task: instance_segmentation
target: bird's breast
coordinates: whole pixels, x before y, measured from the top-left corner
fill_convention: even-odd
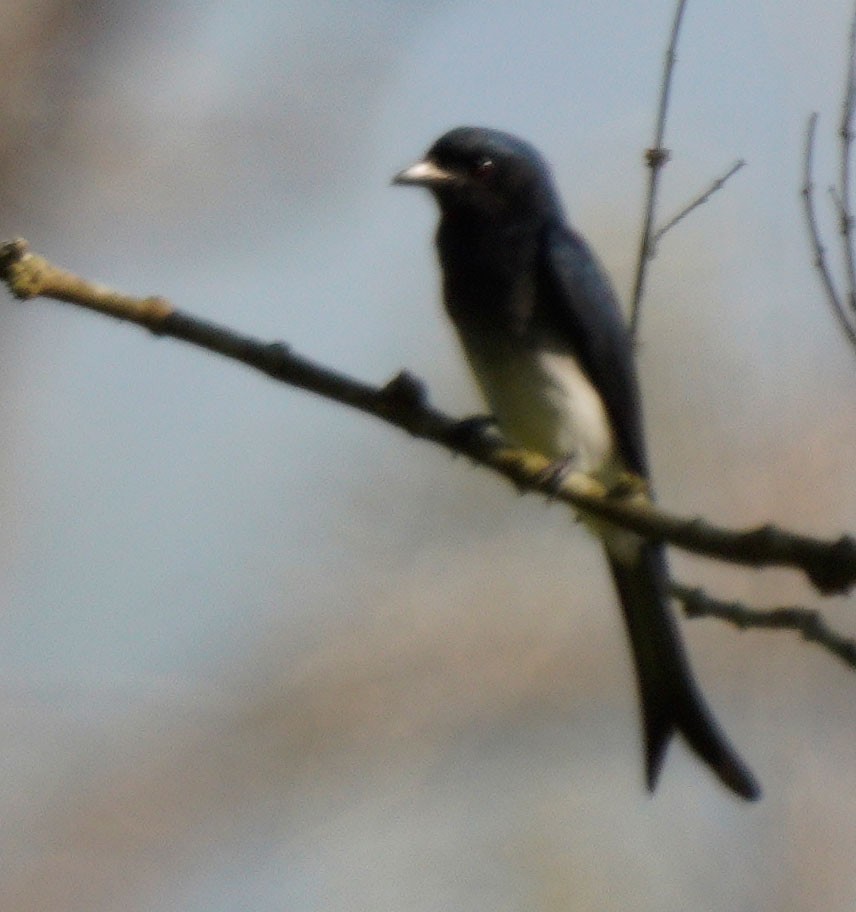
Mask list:
[[[614,441],[606,409],[600,396],[572,353],[554,345],[537,345],[511,337],[489,339],[483,334],[469,338],[462,332],[462,339],[469,362],[480,387],[503,434],[512,442],[540,453],[553,460],[572,456],[574,467],[580,471],[600,476],[609,476],[614,468]]]

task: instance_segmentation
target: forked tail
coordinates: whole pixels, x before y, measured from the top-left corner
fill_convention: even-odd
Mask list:
[[[607,548],[611,571],[618,591],[634,657],[645,735],[647,784],[650,791],[655,787],[669,741],[674,732],[680,732],[694,752],[705,762],[726,786],[746,800],[755,800],[761,796],[760,786],[722,732],[695,681],[669,604],[667,567],[663,547],[645,542],[641,544],[634,559],[628,562],[627,548]]]

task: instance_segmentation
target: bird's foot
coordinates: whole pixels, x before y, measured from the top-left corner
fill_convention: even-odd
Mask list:
[[[621,473],[617,479],[610,485],[607,492],[607,496],[621,499],[626,498],[633,498],[639,496],[647,496],[649,493],[649,485],[646,479],[632,472],[627,471]]]
[[[574,469],[576,461],[576,453],[572,452],[552,462],[538,474],[538,481],[547,487],[548,499],[553,500],[558,495],[565,480]]]

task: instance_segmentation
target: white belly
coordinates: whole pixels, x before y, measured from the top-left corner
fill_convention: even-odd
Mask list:
[[[499,357],[486,358],[476,350],[467,352],[474,373],[503,434],[512,442],[541,453],[551,459],[573,457],[575,469],[595,475],[612,474],[614,441],[606,411],[600,396],[572,356],[549,351],[510,351]]]

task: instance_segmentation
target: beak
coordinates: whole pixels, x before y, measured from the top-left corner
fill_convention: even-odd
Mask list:
[[[453,179],[452,173],[442,168],[428,158],[417,162],[395,175],[392,181],[393,185],[405,185],[424,186],[430,188],[443,184]]]

